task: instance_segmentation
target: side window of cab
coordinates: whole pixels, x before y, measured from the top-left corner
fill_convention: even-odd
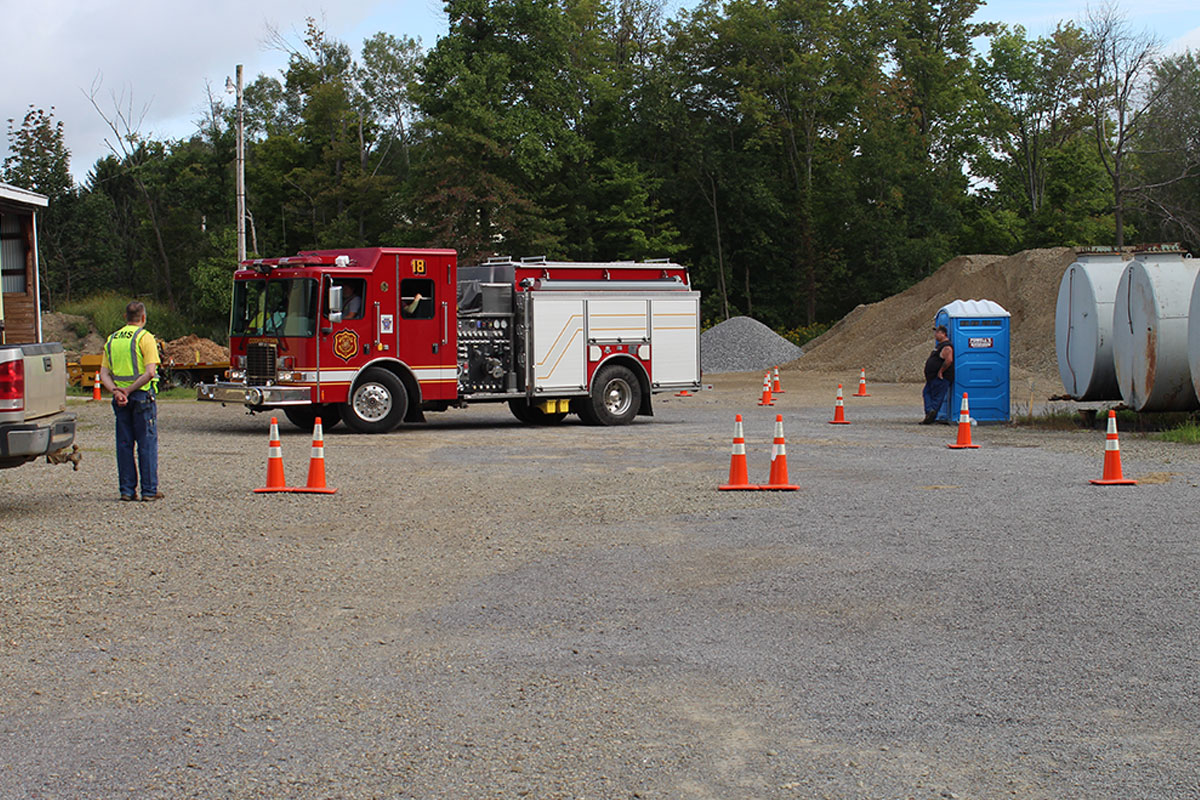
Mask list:
[[[400,288],[401,298],[401,318],[406,319],[432,319],[435,315],[434,280],[426,278],[407,278],[401,280]]]
[[[360,320],[364,315],[366,299],[366,280],[359,278],[336,278],[331,282],[331,286],[338,286],[342,288],[342,320]],[[323,310],[323,316],[328,319],[329,313],[329,295],[328,290],[325,295],[325,302]]]

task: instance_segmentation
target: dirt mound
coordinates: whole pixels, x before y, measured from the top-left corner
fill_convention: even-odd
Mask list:
[[[168,363],[185,364],[203,362],[223,362],[229,360],[229,350],[213,341],[193,334],[182,337],[172,341],[163,343],[162,347],[164,358]]]
[[[94,328],[89,319],[83,316],[55,312],[51,313],[42,313],[42,339],[47,342],[61,342],[68,361],[77,360],[81,354],[98,354],[102,352],[105,340]]]
[[[996,255],[964,255],[951,260],[929,277],[901,293],[873,304],[858,306],[824,334],[806,345],[804,355],[793,365],[806,370],[854,372],[866,368],[868,379],[891,382],[922,380],[922,366],[932,347],[932,321],[939,308],[955,299],[989,299],[1010,311],[1011,371],[1014,398],[1019,393],[1018,385],[1034,381],[1039,393],[1061,390],[1055,347],[1055,310],[1059,283],[1066,268],[1076,259],[1071,248],[1032,249],[1007,257]]]

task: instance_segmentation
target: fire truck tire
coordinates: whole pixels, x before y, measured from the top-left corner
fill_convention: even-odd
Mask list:
[[[579,415],[586,424],[611,426],[627,424],[632,421],[637,414],[641,404],[641,387],[635,375],[629,368],[618,365],[610,365],[602,368],[595,376],[590,396],[580,402]]]
[[[323,430],[329,430],[340,424],[341,418],[338,406],[334,404],[324,404],[322,405],[290,406],[283,408],[283,413],[292,424],[302,430],[311,432],[315,426],[316,417],[321,417]]]
[[[538,425],[550,425],[562,422],[566,416],[566,412],[546,413],[539,408],[531,405],[525,399],[514,399],[509,401],[509,407],[515,418],[524,423]]]
[[[354,431],[362,433],[386,433],[397,427],[405,416],[408,404],[407,393],[400,379],[388,370],[377,368],[372,368],[365,371],[353,388],[347,402],[340,407],[342,420]]]

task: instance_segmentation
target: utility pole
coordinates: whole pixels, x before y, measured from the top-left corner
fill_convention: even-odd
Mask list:
[[[236,91],[236,186],[237,216],[237,259],[239,264],[246,259],[246,240],[245,221],[246,215],[245,196],[244,161],[243,79],[243,65],[239,64],[236,68],[236,87],[227,78],[226,91]]]

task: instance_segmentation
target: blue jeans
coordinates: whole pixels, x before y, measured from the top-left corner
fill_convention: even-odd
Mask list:
[[[120,493],[124,496],[135,496],[140,466],[142,496],[152,496],[158,492],[157,475],[157,447],[156,402],[153,395],[142,389],[129,394],[126,406],[118,406],[114,398],[113,405],[116,421],[116,450]],[[137,453],[136,464],[134,449],[136,444]]]
[[[932,411],[937,410],[937,420],[942,421],[949,420],[948,398],[950,391],[950,381],[934,377],[926,382],[923,392],[924,407],[926,415]]]

